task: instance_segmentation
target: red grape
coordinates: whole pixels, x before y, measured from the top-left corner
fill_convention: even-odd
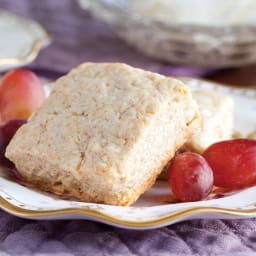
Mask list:
[[[197,154],[188,152],[177,155],[174,159],[173,159],[169,168],[168,172],[169,182],[171,186],[174,195],[180,200],[184,202],[203,200],[209,195],[212,190],[213,184],[213,174],[211,168],[203,157]]]
[[[6,121],[14,119],[27,119],[33,111],[39,107],[45,99],[45,95],[43,87],[40,82],[36,75],[32,72],[28,70],[22,69],[19,69],[10,71],[4,75],[0,82],[0,114],[2,121]]]
[[[5,156],[5,151],[7,146],[14,135],[19,128],[25,123],[26,123],[26,120],[20,119],[16,119],[18,120],[13,120],[9,121],[4,124],[0,126],[0,164],[6,166],[4,167],[13,168],[14,166],[11,161],[8,160]]]
[[[249,186],[256,185],[256,140],[244,139],[235,139],[231,140],[219,142],[212,145],[205,151],[203,155],[206,159],[211,167],[213,171],[214,177],[214,185],[221,187],[233,189],[237,189],[244,188]]]

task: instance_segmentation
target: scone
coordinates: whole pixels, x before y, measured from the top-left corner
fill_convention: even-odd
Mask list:
[[[198,130],[201,123],[197,107],[188,88],[180,81],[118,63],[85,63],[73,70],[67,75],[57,80],[53,85],[53,91],[40,109],[36,111],[25,125],[20,128],[8,146],[6,152],[6,156],[15,163],[16,167],[28,182],[43,190],[74,197],[83,201],[119,205],[130,205],[147,189],[154,183],[157,176],[179,148]]]
[[[202,153],[207,147],[216,142],[224,140],[231,139],[233,131],[234,107],[233,101],[231,97],[222,93],[216,91],[208,90],[196,90],[192,92],[193,97],[198,104],[199,110],[202,116],[203,125],[202,129],[197,131],[192,137],[189,141],[185,143],[184,149],[188,151],[194,151],[192,152]]]
[[[232,138],[233,128],[234,110],[234,106],[233,101],[231,97],[222,93],[210,90],[199,89],[192,91],[192,95],[198,105],[202,118],[202,125],[201,129],[198,129],[196,133],[178,150],[177,154],[181,153],[185,151],[190,151],[202,154],[207,147],[216,142]],[[159,179],[167,180],[167,172],[170,162],[165,167],[162,172],[159,176]]]

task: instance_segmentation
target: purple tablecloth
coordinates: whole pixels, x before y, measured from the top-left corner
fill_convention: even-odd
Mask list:
[[[224,221],[220,220],[198,220],[188,221],[159,229],[147,231],[134,231],[121,229],[89,221],[80,221],[76,220],[66,221],[40,221],[26,220],[14,217],[0,210],[0,255],[114,255],[234,255],[256,255],[256,219]],[[46,26],[53,37],[53,44],[42,52],[37,59],[30,67],[39,74],[51,78],[59,76],[78,64],[85,61],[118,61],[127,63],[165,74],[188,75],[202,75],[208,72],[207,70],[178,67],[158,62],[142,55],[119,40],[109,26],[91,18],[89,14],[79,9],[75,1],[69,0],[47,0],[43,1],[23,0],[0,0],[0,7],[36,19]]]

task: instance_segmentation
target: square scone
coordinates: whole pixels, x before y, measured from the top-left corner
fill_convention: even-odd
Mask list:
[[[6,156],[14,163],[21,174],[27,181],[40,189],[58,194],[70,196],[83,201],[125,206],[131,204],[152,185],[163,168],[176,152],[200,127],[201,121],[197,106],[192,97],[189,89],[181,81],[118,63],[84,63],[56,81],[53,85],[52,93],[39,109],[33,114],[26,124],[19,129],[7,147]]]
[[[227,140],[232,138],[234,122],[234,104],[233,99],[229,96],[225,94],[215,91],[202,89],[200,90],[196,90],[192,92],[193,97],[197,104],[202,117],[202,129],[197,131],[192,137],[191,139],[187,141],[183,149],[187,151],[192,151],[201,154],[212,144],[220,141]]]

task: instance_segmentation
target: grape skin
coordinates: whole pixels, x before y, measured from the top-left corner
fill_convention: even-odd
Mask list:
[[[214,176],[214,185],[225,188],[234,189],[238,189],[245,188],[251,186],[256,185],[256,140],[248,139],[234,139],[216,143],[210,146],[203,154],[206,159],[213,170]]]
[[[172,161],[170,167],[168,171],[169,182],[171,187],[174,194],[179,200],[184,202],[197,201],[205,199],[211,193],[213,185],[213,175],[212,171],[210,167],[204,158],[198,154],[189,152],[185,152],[176,156]]]
[[[15,168],[14,167],[13,163],[6,158],[5,155],[5,151],[7,146],[12,138],[16,132],[22,125],[26,123],[26,120],[21,119],[17,119],[15,120],[11,120],[5,123],[0,126],[0,164],[5,167],[11,169]]]

